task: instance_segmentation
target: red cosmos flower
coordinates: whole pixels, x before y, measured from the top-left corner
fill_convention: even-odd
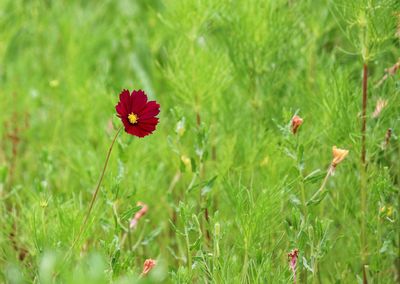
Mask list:
[[[125,131],[130,134],[138,137],[142,137],[146,136],[150,134],[155,130],[159,120],[156,116],[160,113],[160,105],[155,101],[147,101],[147,96],[144,91],[140,90],[133,90],[131,94],[128,90],[123,90],[120,94],[119,98],[120,100],[116,106],[117,116],[120,118],[124,125]]]

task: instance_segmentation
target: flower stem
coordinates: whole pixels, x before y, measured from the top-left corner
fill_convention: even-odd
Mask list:
[[[304,217],[304,221],[307,227],[308,221],[308,214],[306,196],[305,192],[304,179],[302,174],[300,170],[299,172],[301,180],[300,182],[301,184],[302,207]],[[307,283],[308,273],[307,269],[303,269],[302,274],[300,276],[303,281],[301,282],[306,283]],[[297,282],[296,277],[296,268],[292,266],[293,278],[294,284],[298,283]],[[304,250],[304,257],[308,259],[309,253],[309,249],[307,245]]]
[[[83,222],[80,228],[80,230],[71,247],[71,251],[72,250],[80,239],[82,234],[84,230],[87,226],[87,223],[89,219],[92,210],[95,202],[102,182],[104,177],[105,171],[107,167],[110,156],[115,142],[118,136],[121,131],[123,126],[121,126],[118,130],[113,139],[108,151],[104,165],[98,182],[90,203],[89,208],[86,214]]]
[[[311,197],[310,201],[314,200],[324,189],[326,185],[327,181],[329,177],[332,173],[333,169],[332,164],[328,169],[327,173],[318,191]]]
[[[187,252],[187,260],[188,270],[189,272],[192,271],[192,260],[190,248],[189,234],[186,225],[185,228],[185,237]]]
[[[304,218],[306,221],[308,213],[307,212],[307,207],[306,196],[305,192],[304,179],[300,172],[301,184],[300,183],[301,188],[301,194],[303,206],[302,205]]]
[[[367,98],[367,93],[368,73],[368,67],[366,63],[364,63],[363,68],[363,72],[362,93],[362,128],[361,132],[362,136],[362,147],[361,160],[364,166],[365,166],[366,158],[366,118]]]
[[[366,62],[364,62],[363,67],[362,95],[362,124],[361,133],[362,139],[361,144],[361,187],[360,191],[361,205],[361,256],[363,275],[363,283],[367,283],[366,273],[365,269],[366,261],[367,250],[366,241],[366,233],[365,229],[366,225],[366,209],[367,211],[366,196],[367,181],[366,172],[366,117],[368,82],[368,66]]]

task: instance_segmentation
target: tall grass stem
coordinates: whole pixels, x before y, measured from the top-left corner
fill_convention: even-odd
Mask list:
[[[362,138],[361,161],[361,186],[360,190],[361,212],[361,256],[363,275],[363,284],[368,283],[365,269],[367,252],[366,237],[366,217],[367,203],[366,191],[367,185],[366,166],[366,120],[367,116],[366,115],[368,92],[368,66],[366,62],[363,65],[363,70],[362,93],[362,123],[361,134]]]

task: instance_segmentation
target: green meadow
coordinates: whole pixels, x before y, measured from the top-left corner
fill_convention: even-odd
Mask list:
[[[396,0],[110,0],[101,1],[65,0],[0,0],[0,283],[347,283],[399,283],[400,279],[400,2]],[[123,125],[115,110],[122,89],[143,91],[160,105],[159,123],[153,134],[140,138],[118,129]],[[114,137],[115,142],[91,212],[89,207]],[[144,270],[144,262],[154,259],[155,265]]]

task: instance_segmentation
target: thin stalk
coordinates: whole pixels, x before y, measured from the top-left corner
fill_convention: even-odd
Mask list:
[[[367,102],[368,82],[368,67],[367,63],[363,63],[363,68],[362,94],[362,121],[361,134],[362,138],[361,145],[362,143],[361,156],[361,190],[360,188],[361,214],[361,256],[363,275],[363,282],[364,284],[368,283],[365,269],[366,261],[367,250],[366,241],[366,232],[365,228],[367,204],[366,203],[367,198],[366,195],[367,180],[366,173],[366,117]]]
[[[206,226],[208,226],[209,222],[209,214],[207,206],[207,203],[206,206],[204,210],[204,214],[206,222],[207,222]],[[207,227],[206,230],[206,238],[209,242],[211,238],[210,233]]]
[[[301,180],[300,183],[301,188],[302,206],[303,204],[302,208],[304,217],[304,221],[307,227],[308,219],[308,213],[306,197],[305,190],[304,182],[304,178],[300,170],[299,171],[299,176]],[[307,269],[304,269],[301,276],[302,277],[303,283],[307,283],[308,273]],[[304,255],[307,259],[309,255],[309,250],[307,246],[304,251]],[[293,271],[294,277],[294,284],[296,284],[296,272],[295,270]]]
[[[248,275],[249,257],[248,256],[248,244],[247,233],[246,231],[246,236],[244,236],[245,256],[244,254],[243,266],[241,276],[241,282],[243,283],[247,283],[249,282]]]
[[[301,192],[303,207],[302,205],[303,209],[303,214],[305,219],[306,219],[308,214],[307,209],[307,204],[305,191],[304,180],[303,176],[302,176],[300,172],[301,184]]]
[[[188,231],[186,225],[185,227],[185,238],[187,250],[187,257],[188,271],[191,272],[192,270],[192,260],[190,248],[190,244]]]
[[[300,185],[302,202],[302,206],[303,214],[306,221],[306,219],[308,214],[307,207],[306,195],[305,190],[304,181],[304,177],[302,172],[301,165],[300,166],[301,161],[298,161],[298,163],[297,167],[300,180]],[[296,135],[296,150],[298,153],[299,145],[298,147],[299,141],[299,135],[300,134]]]
[[[75,246],[78,241],[79,241],[84,230],[87,226],[87,223],[93,208],[95,202],[102,182],[104,177],[105,171],[107,167],[110,156],[115,142],[118,136],[121,131],[123,126],[121,126],[118,130],[113,139],[108,151],[104,165],[98,182],[90,203],[88,211],[85,216],[84,220],[80,228],[80,230],[71,247],[71,251]]]
[[[204,229],[207,241],[210,242],[211,236],[209,231],[207,227],[209,223],[209,212],[206,203],[204,210],[204,218],[206,222],[206,224],[204,224]],[[199,173],[200,177],[204,177],[205,167],[201,160],[200,162],[199,169]],[[201,117],[199,111],[196,111],[196,117],[197,127],[200,128],[201,124]],[[200,193],[200,204],[202,204],[202,201],[203,199]]]
[[[311,197],[310,201],[314,200],[315,198],[316,197],[323,191],[326,185],[328,179],[331,175],[333,170],[332,165],[331,165],[328,170],[326,175],[318,191]]]
[[[364,63],[363,68],[363,72],[362,93],[362,127],[361,131],[362,137],[362,145],[361,160],[363,164],[364,168],[365,167],[366,159],[366,121],[367,115],[366,117],[367,99],[367,94],[368,74],[368,67],[366,63]]]

